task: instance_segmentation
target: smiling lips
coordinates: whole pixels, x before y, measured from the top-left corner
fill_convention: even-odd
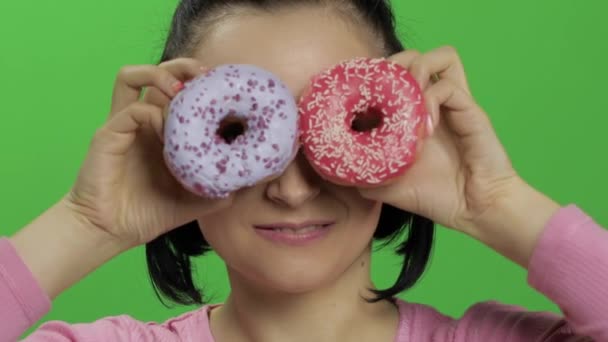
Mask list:
[[[308,221],[297,224],[293,223],[276,223],[264,225],[257,225],[253,226],[257,229],[272,230],[286,230],[292,231],[296,233],[301,232],[307,230],[318,228],[322,228],[333,224],[333,221]]]
[[[320,239],[325,236],[334,224],[334,221],[310,221],[297,224],[291,223],[276,223],[264,225],[254,225],[255,231],[263,237],[273,242],[296,246],[301,246]]]

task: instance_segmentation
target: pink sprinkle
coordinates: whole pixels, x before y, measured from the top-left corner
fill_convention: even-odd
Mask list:
[[[224,164],[218,163],[217,162],[216,167],[218,170],[220,174],[224,174],[226,171],[226,166]]]

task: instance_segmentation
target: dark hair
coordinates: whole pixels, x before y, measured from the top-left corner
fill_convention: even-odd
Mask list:
[[[325,5],[349,9],[357,19],[362,19],[384,43],[385,53],[390,55],[403,51],[404,47],[397,36],[394,16],[389,4],[383,0],[243,0],[181,0],[176,9],[160,62],[187,55],[190,49],[198,44],[197,28],[203,23],[212,22],[215,15],[237,7],[243,7],[271,11],[280,7],[304,4]],[[193,283],[191,258],[202,255],[211,250],[196,221],[193,221],[161,236],[146,245],[146,256],[149,272],[156,294],[164,305],[163,296],[177,303],[187,305],[204,303],[201,292]],[[376,297],[368,300],[373,302],[392,298],[401,292],[410,288],[418,281],[427,266],[432,248],[434,235],[434,223],[429,219],[403,211],[384,203],[373,239],[382,242],[386,245],[401,237],[407,229],[407,235],[396,249],[396,253],[404,258],[402,268],[393,286],[383,290],[373,290]]]

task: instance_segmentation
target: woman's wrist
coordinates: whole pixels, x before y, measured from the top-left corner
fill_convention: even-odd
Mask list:
[[[501,199],[481,217],[476,221],[469,233],[473,237],[491,247],[501,254],[527,269],[531,257],[535,247],[550,218],[560,209],[560,205],[522,180],[511,188],[508,195]]]
[[[87,224],[87,222],[70,209],[68,204],[62,199],[11,237],[9,239],[19,255],[50,298],[53,299],[63,291],[112,258],[129,248],[121,244],[108,234]]]

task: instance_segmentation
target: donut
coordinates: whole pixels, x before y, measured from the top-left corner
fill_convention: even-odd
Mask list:
[[[295,156],[298,149],[298,113],[297,104],[292,94],[279,78],[268,71],[252,65],[230,64],[217,67],[186,83],[184,88],[170,103],[164,129],[164,139],[163,154],[165,163],[173,176],[188,190],[200,196],[211,198],[224,198],[234,191],[256,184],[260,181],[282,173]]]
[[[406,171],[414,163],[421,138],[423,137],[427,114],[420,88],[416,81],[406,69],[398,64],[383,58],[356,58],[344,61],[314,76],[299,101],[300,124],[302,148],[310,164],[320,176],[336,184],[363,187],[368,187],[386,184]]]

